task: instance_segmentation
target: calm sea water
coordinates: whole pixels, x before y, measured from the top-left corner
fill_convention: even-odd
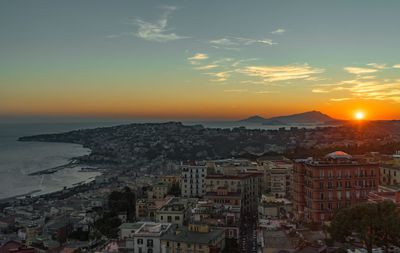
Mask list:
[[[81,172],[79,167],[64,169],[52,174],[37,176],[29,176],[30,173],[66,164],[74,157],[80,156],[90,153],[90,150],[76,144],[56,143],[30,142],[20,142],[16,140],[22,136],[32,135],[46,133],[55,133],[85,128],[92,128],[102,126],[109,126],[119,124],[116,122],[98,123],[3,123],[0,122],[0,199],[26,194],[35,191],[33,195],[37,195],[61,190],[65,186],[69,187],[80,182],[91,180],[100,173],[94,172]]]
[[[37,176],[29,176],[30,173],[66,164],[74,157],[88,154],[90,150],[82,147],[81,145],[62,143],[24,142],[18,142],[17,139],[22,136],[33,135],[47,133],[58,133],[72,130],[90,128],[112,126],[126,123],[141,122],[145,122],[142,120],[110,120],[99,122],[69,123],[64,121],[63,123],[24,123],[0,122],[0,199],[26,194],[35,191],[33,195],[37,195],[61,190],[64,186],[69,187],[77,183],[93,179],[99,173],[95,172],[81,172],[79,167],[64,169],[52,174]],[[252,129],[256,128],[265,129],[277,129],[283,126],[263,126],[259,124],[246,124],[234,122],[213,121],[205,122],[192,122],[183,123],[189,125],[202,124],[206,127],[219,128],[229,128],[241,126]],[[156,120],[154,122],[160,122]]]

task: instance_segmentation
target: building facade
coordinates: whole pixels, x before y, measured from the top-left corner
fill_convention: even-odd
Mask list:
[[[184,197],[191,198],[196,197],[200,197],[204,196],[205,192],[205,180],[207,173],[206,166],[200,165],[181,165],[180,170],[181,168],[181,196]]]
[[[367,162],[360,158],[356,159],[340,150],[327,155],[321,159],[309,159],[296,161],[294,168],[293,195],[293,201],[295,213],[299,219],[305,219],[306,221],[319,222],[330,220],[335,210],[353,205],[358,203],[367,201],[369,192],[378,190],[379,180],[379,165],[376,163]]]
[[[239,173],[235,175],[212,174],[207,176],[206,181],[206,194],[205,199],[214,201],[216,203],[229,205],[240,206],[242,213],[257,213],[257,208],[259,200],[261,196],[261,190],[260,185],[262,184],[263,176],[261,173]]]
[[[119,248],[119,252],[132,253],[161,253],[161,245],[160,240],[161,236],[169,233],[173,233],[173,228],[172,224],[168,223],[141,222],[140,222],[134,223],[125,223],[120,226],[120,238],[121,242]]]

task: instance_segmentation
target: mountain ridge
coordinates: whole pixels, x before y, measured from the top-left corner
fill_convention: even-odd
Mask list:
[[[274,117],[266,118],[256,115],[249,117],[245,119],[239,120],[239,122],[260,123],[264,125],[279,125],[302,124],[335,124],[341,121],[319,111],[313,110],[294,114],[278,116]]]

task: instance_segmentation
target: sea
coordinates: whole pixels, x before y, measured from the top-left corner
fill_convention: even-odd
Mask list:
[[[85,165],[79,165],[72,168],[65,168],[54,173],[50,174],[32,176],[31,173],[56,167],[67,164],[75,157],[81,156],[92,152],[79,144],[61,143],[31,142],[22,142],[18,141],[19,137],[32,135],[64,132],[73,130],[112,126],[130,123],[142,123],[146,120],[81,120],[78,122],[70,122],[65,120],[54,122],[46,119],[35,121],[30,120],[26,122],[19,120],[15,121],[11,120],[0,121],[0,200],[12,197],[27,195],[36,196],[61,190],[65,187],[71,187],[79,183],[92,181],[101,172],[93,171],[80,171]],[[209,121],[205,122],[193,121],[188,121],[183,124],[190,125],[201,124],[206,127],[217,128],[230,128],[242,126],[251,129],[277,129],[283,126],[265,126],[253,123],[243,123],[223,121]],[[165,120],[154,120],[150,122],[165,122]]]

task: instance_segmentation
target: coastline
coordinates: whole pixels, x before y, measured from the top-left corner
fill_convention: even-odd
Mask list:
[[[68,168],[73,168],[79,165],[78,160],[77,162],[76,158],[73,158],[66,164],[54,167],[47,169],[45,169],[28,174],[28,176],[35,176],[48,174],[52,174],[58,171]]]

